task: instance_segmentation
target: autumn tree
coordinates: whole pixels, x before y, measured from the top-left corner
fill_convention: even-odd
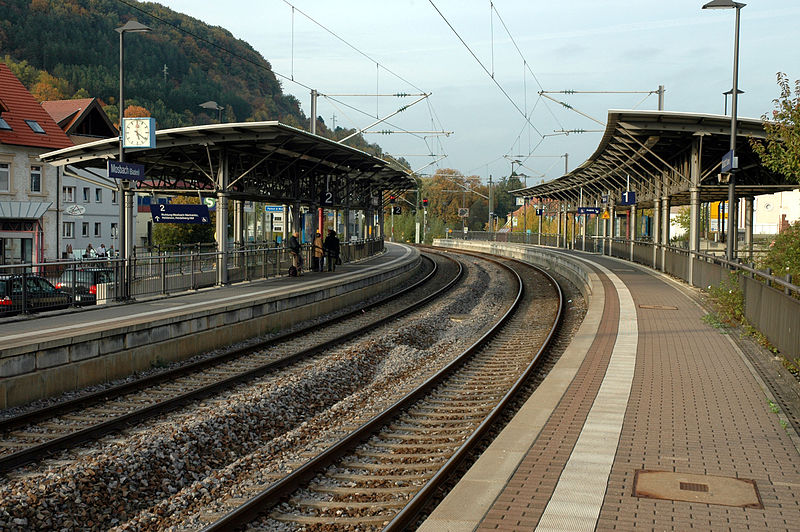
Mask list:
[[[761,159],[764,166],[800,183],[800,80],[796,80],[794,84],[794,97],[792,97],[792,89],[787,75],[779,72],[777,76],[777,82],[780,89],[780,96],[773,101],[775,108],[772,112],[771,121],[766,115],[762,116],[767,136],[766,141],[751,140],[751,146]]]

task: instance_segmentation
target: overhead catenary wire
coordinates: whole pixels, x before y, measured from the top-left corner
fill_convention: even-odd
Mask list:
[[[291,75],[287,76],[275,70],[261,57],[261,61],[257,61],[236,52],[226,47],[179,26],[127,0],[117,0],[117,1],[146,16],[210,46],[246,63],[250,64],[259,69],[269,72],[276,77],[286,80],[311,92],[312,87],[294,78],[294,35],[292,35],[292,58]],[[292,31],[294,31],[294,14],[295,10],[332,35],[365,57],[397,78],[406,83],[422,94],[427,94],[417,86],[373,59],[303,12],[284,0],[292,9]],[[328,100],[337,101],[339,104],[354,110],[367,116],[372,116],[371,114],[327,95]],[[428,103],[428,109],[436,115],[428,98],[425,98]],[[405,129],[387,121],[386,123],[400,130]],[[423,139],[420,135],[411,135]],[[445,151],[440,143],[441,151]]]
[[[534,130],[542,137],[542,134],[530,120],[526,114],[510,96],[500,83],[496,80],[491,72],[487,68],[452,25],[448,19],[444,15],[434,3],[433,0],[429,0],[429,2],[467,50],[486,73],[492,80],[517,111],[522,115]]]

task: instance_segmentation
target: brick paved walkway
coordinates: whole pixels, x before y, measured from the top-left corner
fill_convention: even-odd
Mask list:
[[[623,282],[632,297],[638,329],[635,366],[628,405],[620,405],[625,414],[618,442],[613,441],[614,460],[605,483],[605,496],[589,527],[599,530],[800,530],[800,453],[768,404],[767,398],[733,342],[724,334],[702,320],[705,312],[673,283],[627,263],[594,256],[589,259],[606,267]],[[545,523],[541,518],[559,483],[567,481],[562,474],[603,381],[617,333],[620,313],[619,299],[612,283],[601,274],[606,304],[596,337],[572,383],[527,452],[475,530],[532,530]],[[754,480],[764,508],[725,506],[731,499],[713,486],[708,495],[716,498],[714,504],[634,496],[634,478],[640,469],[707,476],[730,477]],[[546,529],[577,530],[576,526],[548,518]],[[687,484],[687,490],[698,490],[697,485]],[[703,486],[704,479],[693,481]],[[605,410],[612,405],[598,405]]]

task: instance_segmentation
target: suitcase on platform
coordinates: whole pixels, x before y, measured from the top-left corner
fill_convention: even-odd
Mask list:
[[[298,271],[296,267],[294,266],[290,266],[289,269],[288,274],[290,277],[294,277],[298,276]]]

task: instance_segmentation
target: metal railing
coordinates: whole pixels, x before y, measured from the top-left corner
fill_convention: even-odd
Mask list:
[[[692,286],[706,290],[719,286],[726,282],[736,282],[743,295],[743,316],[768,339],[770,343],[787,356],[796,359],[800,358],[800,289],[790,275],[777,276],[769,269],[758,269],[755,263],[744,263],[740,260],[731,262],[726,260],[721,250],[718,255],[709,250],[691,252],[685,242],[675,242],[669,245],[655,244],[651,241],[604,237],[591,237],[587,235],[585,251],[608,255],[638,263],[684,280]],[[565,241],[563,236],[548,234],[497,233],[473,231],[465,234],[453,233],[447,238],[537,244],[551,247],[583,250],[583,236]],[[751,258],[758,256],[758,249],[746,252]]]
[[[126,263],[117,258],[98,258],[40,263],[0,265],[0,316],[74,306],[102,304],[122,299],[124,294],[129,298],[174,294],[217,285],[218,264],[226,263],[229,283],[276,277],[288,274],[291,257],[286,247],[260,247],[249,245],[225,252],[207,251],[187,246],[184,253],[162,251],[157,253],[141,251]],[[354,262],[374,255],[384,250],[384,240],[372,239],[341,243],[339,257],[343,263]],[[300,246],[305,270],[311,270],[312,246],[308,243]],[[128,286],[122,286],[121,279],[128,278]]]

